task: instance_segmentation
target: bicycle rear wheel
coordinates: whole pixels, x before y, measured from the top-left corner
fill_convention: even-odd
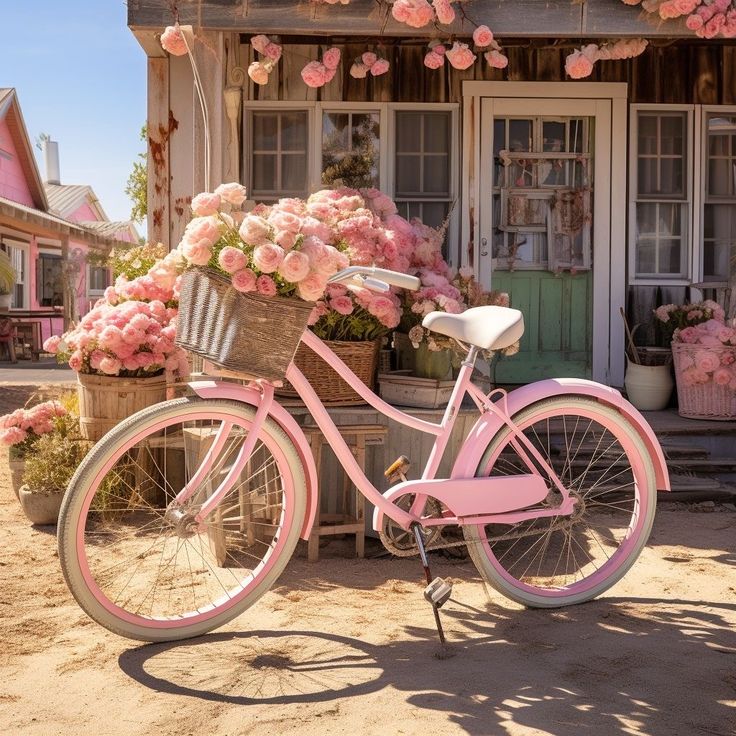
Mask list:
[[[653,523],[656,504],[656,483],[652,461],[636,429],[616,410],[584,397],[564,396],[538,402],[526,408],[512,418],[553,469],[577,502],[571,516],[540,517],[510,525],[492,524],[463,527],[471,557],[482,576],[502,594],[529,607],[554,607],[579,603],[592,599],[616,583],[635,562],[647,540]],[[502,476],[529,472],[511,445],[512,432],[505,426],[492,440],[479,464],[476,475]],[[562,496],[550,482],[550,492],[541,506],[547,508],[559,505]]]
[[[236,617],[268,590],[286,565],[296,545],[305,516],[306,486],[303,465],[295,448],[280,426],[266,418],[249,461],[224,498],[199,526],[193,518],[231,468],[248,434],[256,410],[236,401],[183,398],[156,405],[135,414],[108,433],[81,463],[66,492],[59,519],[59,556],[68,587],[84,610],[97,622],[122,636],[147,641],[165,641],[198,636]],[[213,457],[193,494],[174,515],[166,508],[204,463],[210,449]]]

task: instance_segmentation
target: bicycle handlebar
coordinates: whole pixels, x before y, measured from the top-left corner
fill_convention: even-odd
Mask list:
[[[379,290],[377,281],[408,290],[417,290],[422,286],[418,277],[372,266],[351,266],[333,275],[327,282],[332,283],[339,283],[356,279],[362,285],[375,290]]]

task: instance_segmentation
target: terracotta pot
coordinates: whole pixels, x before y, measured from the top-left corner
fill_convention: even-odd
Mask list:
[[[19,491],[19,498],[22,509],[32,524],[43,525],[48,525],[57,523],[64,492],[44,493],[31,491],[27,486],[22,486]]]

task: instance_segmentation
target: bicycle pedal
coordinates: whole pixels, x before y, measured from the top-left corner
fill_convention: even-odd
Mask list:
[[[402,455],[387,468],[384,472],[384,476],[392,483],[401,480],[405,480],[405,477],[411,466],[411,462],[407,457]]]
[[[437,576],[424,590],[424,596],[427,601],[431,603],[434,607],[439,608],[451,597],[452,591],[452,583],[445,580]]]

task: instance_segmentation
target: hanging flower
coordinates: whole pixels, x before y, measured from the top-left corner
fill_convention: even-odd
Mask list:
[[[395,0],[392,6],[392,16],[399,22],[404,23],[414,28],[420,28],[432,22],[435,18],[435,11],[427,0]]]
[[[453,0],[432,0],[432,3],[439,22],[443,24],[449,25],[453,23],[455,19],[455,11],[452,5]]]
[[[503,69],[508,66],[508,58],[500,51],[494,49],[485,53],[484,56],[489,65],[494,68]]]
[[[447,59],[453,67],[460,70],[464,70],[470,67],[475,62],[476,57],[470,49],[468,45],[462,42],[456,41],[451,49],[446,52]]]
[[[588,77],[592,73],[594,62],[591,58],[580,50],[576,50],[565,58],[565,72],[573,79],[578,79]]]
[[[358,79],[362,79],[366,77],[369,71],[369,67],[365,65],[362,61],[356,60],[351,67],[349,71],[351,77]]]
[[[389,71],[390,66],[390,62],[384,58],[379,58],[370,68],[370,73],[374,76],[379,76]]]
[[[187,54],[187,44],[181,31],[178,25],[174,26],[168,26],[161,35],[160,42],[164,50],[175,56],[182,56]]]
[[[490,45],[494,38],[493,34],[489,27],[485,25],[481,25],[475,29],[473,36],[473,40],[476,46],[483,48],[487,47]]]
[[[301,75],[305,83],[309,86],[314,88],[318,88],[323,86],[334,78],[341,59],[341,53],[338,48],[334,47],[329,49],[323,54],[322,61],[313,61],[308,63],[302,70]]]
[[[341,52],[339,48],[334,47],[329,49],[323,54],[322,61],[325,67],[329,69],[336,70],[340,62],[341,56]]]
[[[269,61],[253,61],[248,68],[248,75],[255,84],[261,85],[265,85],[268,83],[270,74],[274,67],[273,62]]]
[[[433,50],[425,54],[424,61],[424,65],[428,68],[433,69],[437,69],[443,66],[445,58],[444,54],[440,54]]]

